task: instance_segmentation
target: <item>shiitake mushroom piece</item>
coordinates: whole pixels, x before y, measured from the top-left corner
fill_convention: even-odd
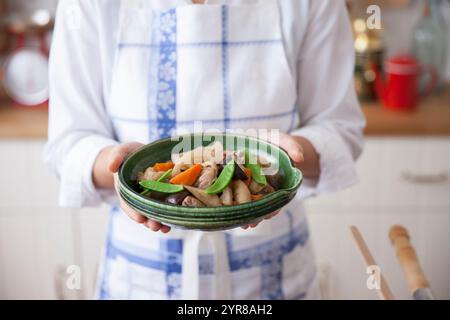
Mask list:
[[[245,174],[244,167],[240,164],[238,164],[235,160],[235,170],[233,178],[236,179],[238,179],[244,181],[248,179],[249,178],[246,173]]]
[[[225,163],[229,163],[230,161],[234,161],[235,165],[235,169],[233,177],[233,180],[237,180],[236,179],[244,181],[248,179],[249,178],[246,174],[243,165],[237,162],[236,160],[236,156],[233,152],[233,154],[228,154],[225,159]],[[220,167],[219,168],[219,175],[223,168],[223,167],[224,166]]]
[[[276,191],[277,189],[273,187],[270,183],[267,183],[265,186],[257,183],[253,180],[252,180],[249,186],[249,189],[252,194],[257,195],[267,195]]]
[[[269,184],[268,184],[258,193],[263,196],[267,195],[276,191],[274,187],[273,187]]]
[[[271,175],[266,175],[266,178],[268,182],[275,190],[279,190],[282,186],[282,176],[278,171],[278,173]]]
[[[173,194],[168,195],[165,199],[165,202],[169,204],[176,205],[181,205],[186,197],[189,196],[190,193],[188,191],[184,190],[183,191]]]
[[[230,161],[234,161],[235,165],[235,169],[233,177],[233,180],[240,179],[238,180],[243,180],[243,181],[248,179],[248,177],[245,172],[244,169],[243,165],[237,162],[234,155],[228,155],[228,156],[225,161],[227,161],[224,163],[229,163]]]
[[[222,164],[217,164],[217,175],[218,177],[224,168],[224,165]]]
[[[165,199],[167,195],[167,193],[164,193],[153,191],[150,192],[144,195],[147,198],[153,200],[155,200],[163,202]]]

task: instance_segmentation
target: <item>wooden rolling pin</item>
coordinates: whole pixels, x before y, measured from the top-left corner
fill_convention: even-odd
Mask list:
[[[410,237],[406,228],[400,225],[394,225],[389,232],[389,237],[394,248],[398,259],[402,268],[408,284],[409,289],[412,294],[414,299],[420,300],[429,299],[434,299],[432,294],[429,288],[429,284],[426,278],[417,256],[415,250],[410,241]]]

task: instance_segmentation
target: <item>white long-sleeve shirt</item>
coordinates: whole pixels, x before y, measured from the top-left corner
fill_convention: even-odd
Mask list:
[[[60,2],[51,52],[50,65],[50,99],[49,138],[44,157],[46,162],[61,179],[60,205],[73,207],[97,205],[113,192],[95,189],[92,179],[92,170],[96,157],[103,148],[121,142],[109,113],[111,102],[112,72],[117,45],[120,0],[68,0]],[[281,13],[283,42],[289,66],[297,88],[297,103],[299,107],[300,126],[290,133],[294,135],[300,135],[310,140],[320,156],[321,175],[317,181],[306,181],[300,192],[300,196],[336,191],[349,186],[357,181],[353,162],[361,153],[363,142],[362,132],[365,122],[353,88],[353,70],[354,58],[351,32],[344,1],[278,0]],[[187,5],[189,0],[164,0],[165,5]],[[253,0],[217,0],[213,3],[238,3]],[[147,137],[137,138],[140,142],[147,143]]]

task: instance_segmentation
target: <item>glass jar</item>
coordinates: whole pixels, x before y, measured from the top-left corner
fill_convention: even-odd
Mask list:
[[[438,75],[438,80],[437,87],[438,89],[443,87],[443,80],[447,62],[448,38],[448,34],[449,30],[445,20],[440,10],[441,6],[441,0],[422,0],[423,2],[422,17],[416,26],[413,34],[412,49],[413,55],[424,65],[428,65],[434,67]],[[421,79],[420,83],[421,89],[425,86],[427,79]]]

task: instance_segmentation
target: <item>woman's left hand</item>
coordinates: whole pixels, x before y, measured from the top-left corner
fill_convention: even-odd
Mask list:
[[[279,137],[279,141],[270,141],[278,145],[287,152],[289,156],[297,167],[302,168],[303,163],[305,162],[304,151],[302,144],[302,139],[306,141],[306,139],[299,137],[288,135],[289,134],[280,133]],[[263,220],[267,220],[272,218],[277,215],[281,211],[279,210],[266,216],[260,221],[256,223],[251,224],[241,227],[245,230],[249,228],[254,228],[258,226]]]

